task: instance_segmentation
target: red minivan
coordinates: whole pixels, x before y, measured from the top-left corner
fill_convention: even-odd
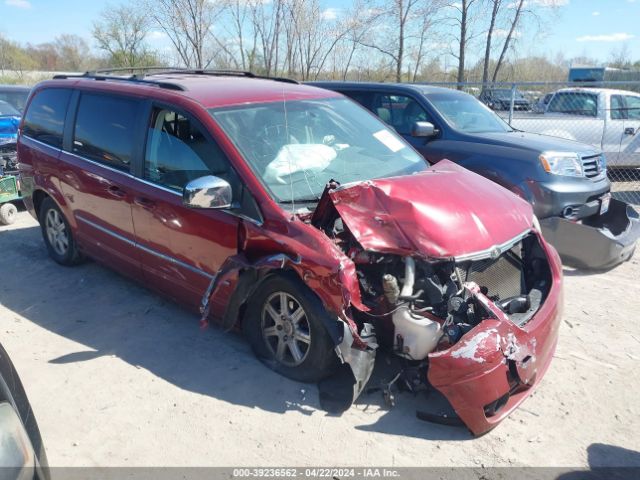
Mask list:
[[[436,413],[420,412],[425,419],[450,422],[452,413],[476,435],[490,430],[531,393],[549,366],[557,342],[561,305],[561,264],[555,250],[544,241],[530,205],[496,184],[445,160],[432,167],[386,124],[340,94],[286,80],[260,78],[248,73],[178,70],[126,77],[94,74],[61,77],[37,85],[32,92],[19,130],[18,153],[25,204],[40,224],[47,249],[57,263],[72,266],[88,256],[200,312],[204,324],[213,318],[226,328],[243,330],[257,355],[273,369],[295,380],[319,383],[321,405],[328,410],[343,411],[357,398],[370,377],[377,349],[387,349],[401,358],[399,373],[411,389],[438,390],[454,410],[443,419]]]

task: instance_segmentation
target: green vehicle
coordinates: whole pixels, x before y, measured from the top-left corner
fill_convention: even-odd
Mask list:
[[[17,214],[17,207],[13,202],[21,200],[18,178],[14,175],[6,175],[0,177],[0,224],[5,225],[11,224],[15,221]]]
[[[8,142],[2,142],[0,137],[0,225],[7,225],[15,222],[17,211],[16,202],[21,200],[20,185],[17,175],[17,158],[15,145],[15,140],[12,139]]]

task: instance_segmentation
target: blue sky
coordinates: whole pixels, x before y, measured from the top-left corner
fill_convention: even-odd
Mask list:
[[[566,58],[582,55],[606,60],[613,49],[619,49],[626,44],[633,60],[640,60],[640,0],[555,0],[565,4],[560,10],[559,17],[549,22],[545,35],[534,39],[526,34],[520,41],[520,54],[546,54],[552,56],[562,51]],[[107,0],[0,0],[0,33],[11,39],[23,42],[39,43],[52,40],[55,36],[64,33],[74,33],[85,37],[91,42],[90,33],[92,22],[106,5],[115,3]],[[345,3],[337,0],[325,0],[326,8],[338,8]],[[546,2],[550,0],[529,0],[533,2]]]

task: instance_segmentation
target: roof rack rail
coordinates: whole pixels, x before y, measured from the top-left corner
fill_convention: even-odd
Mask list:
[[[196,69],[153,66],[151,67],[124,67],[99,69],[86,72],[82,74],[60,74],[53,77],[54,79],[83,78],[105,81],[126,81],[142,83],[168,89],[185,91],[185,89],[182,85],[172,82],[152,80],[148,78],[157,75],[186,74],[213,76],[235,76],[258,79],[265,79],[287,83],[298,84],[299,82],[293,79],[286,78],[257,75],[249,71],[234,70],[226,69]],[[130,76],[121,76],[109,74],[110,73],[120,73],[123,72],[131,72]]]
[[[259,75],[249,71],[236,70],[230,69],[199,69],[179,68],[163,69],[159,69],[144,76],[147,76],[169,74],[191,74],[198,75],[221,76],[236,76],[259,79],[266,79],[288,83],[299,84],[297,80],[284,77],[275,77]]]
[[[148,80],[144,80],[144,75],[140,76],[135,74],[128,76],[104,75],[97,73],[99,71],[92,72],[88,71],[82,74],[62,74],[54,75],[53,79],[68,79],[72,78],[81,79],[92,79],[98,81],[117,81],[134,82],[166,89],[172,90],[185,91],[184,87],[176,83]],[[106,71],[130,71],[131,69],[126,68],[124,69],[111,69]]]

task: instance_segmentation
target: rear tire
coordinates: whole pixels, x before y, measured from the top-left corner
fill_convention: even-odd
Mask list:
[[[6,203],[0,206],[0,224],[9,225],[15,222],[17,214],[17,209],[15,205],[11,203]]]
[[[69,224],[61,211],[55,202],[49,196],[42,201],[40,207],[39,216],[39,220],[44,241],[49,254],[53,260],[62,265],[67,266],[76,265],[82,261],[82,257],[78,250]]]
[[[316,382],[332,374],[338,364],[334,343],[328,333],[323,318],[330,316],[319,299],[295,278],[283,275],[278,275],[265,280],[258,288],[248,304],[243,323],[243,329],[256,355],[275,371],[291,379],[303,382]]]

